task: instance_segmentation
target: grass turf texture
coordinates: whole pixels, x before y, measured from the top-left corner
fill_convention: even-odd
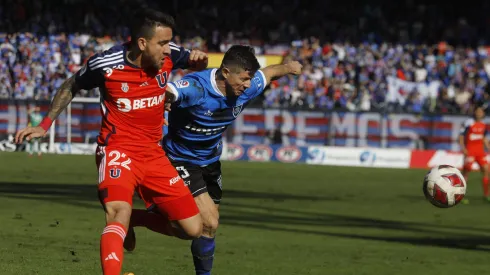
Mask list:
[[[467,197],[472,201],[469,205],[461,205],[448,209],[438,209],[425,200],[421,188],[426,171],[316,166],[293,164],[266,163],[223,162],[224,199],[221,206],[220,227],[218,231],[214,274],[268,274],[398,274],[482,274],[487,271],[490,248],[490,219],[488,215],[490,205],[482,200],[479,174],[474,173],[470,177]],[[2,274],[101,274],[99,260],[99,238],[104,226],[104,215],[96,195],[97,173],[93,156],[44,155],[41,160],[21,153],[0,153],[0,270]],[[139,227],[136,231],[138,240],[134,253],[125,253],[123,272],[133,272],[137,275],[158,274],[194,274],[189,242],[160,235]],[[136,199],[135,206],[141,208],[142,204]]]

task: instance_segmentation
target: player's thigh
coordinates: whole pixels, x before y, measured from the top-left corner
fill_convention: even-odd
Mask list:
[[[137,158],[131,158],[131,154],[130,152],[120,148],[102,146],[98,146],[96,152],[96,163],[98,171],[98,189],[99,199],[105,207],[110,202],[125,202],[132,206],[132,199],[137,182],[142,178],[142,173]]]
[[[473,155],[467,155],[463,157],[465,158],[464,159],[463,170],[466,171],[471,171],[473,165],[476,160],[475,156]]]
[[[488,164],[487,157],[486,155],[483,155],[476,157],[475,160],[478,164],[480,168],[480,171],[485,172],[489,171],[488,170]]]
[[[219,160],[205,167],[202,167],[203,178],[206,184],[208,194],[215,204],[219,204],[222,198],[222,179],[221,164]]]
[[[190,191],[185,185],[184,182],[163,152],[157,157],[147,161],[145,177],[139,187],[140,197],[144,200],[147,207],[155,204],[163,215],[167,215],[170,220],[185,220],[193,217],[197,215],[200,220],[199,211]],[[196,219],[191,219],[188,221],[193,221]]]
[[[208,192],[207,188],[207,184],[203,177],[203,172],[201,167],[186,162],[172,161],[172,164],[175,168],[184,182],[184,183],[189,189],[191,193],[194,197],[198,196],[201,194]]]

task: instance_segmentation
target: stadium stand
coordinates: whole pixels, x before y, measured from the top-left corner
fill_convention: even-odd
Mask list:
[[[486,44],[490,35],[485,21],[472,21],[475,13],[482,14],[489,10],[490,4],[480,0],[478,9],[459,3],[457,7],[444,7],[407,0],[402,10],[395,2],[377,1],[360,5],[353,1],[292,1],[288,6],[274,0],[269,4],[253,0],[241,9],[234,9],[232,1],[215,1],[211,7],[202,1],[122,1],[111,5],[111,1],[58,0],[54,1],[8,0],[0,3],[0,52],[2,60],[0,64],[0,98],[48,100],[64,79],[77,71],[92,54],[127,40],[128,30],[122,26],[134,7],[144,5],[168,11],[175,16],[179,27],[175,41],[189,48],[198,48],[210,52],[224,52],[232,43],[252,44],[260,54],[281,54],[286,60],[293,59],[300,60],[305,66],[304,74],[297,78],[284,78],[274,82],[264,95],[261,104],[267,107],[293,107],[324,110],[343,109],[354,111],[381,110],[395,112],[470,113],[475,105],[487,102],[489,97],[490,51]],[[98,97],[98,90],[92,90],[81,94],[87,97]],[[458,17],[452,15],[452,9],[458,9]],[[296,15],[295,10],[303,11]]]

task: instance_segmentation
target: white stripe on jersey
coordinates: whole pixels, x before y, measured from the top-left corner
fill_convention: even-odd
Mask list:
[[[116,55],[122,54],[124,52],[121,50],[119,51],[118,51],[114,53],[107,55],[98,57],[93,59],[88,62],[89,65],[91,65],[97,60],[105,59]]]
[[[102,63],[93,68],[91,68],[91,70],[95,70],[99,68],[106,67],[110,67],[110,65],[116,65],[116,64],[124,62],[124,60],[121,56],[121,58],[117,60],[111,61],[104,63]]]
[[[122,53],[116,56],[105,59],[100,60],[91,64],[89,64],[90,69],[91,69],[99,65],[100,64],[111,62],[111,61],[121,59],[123,58],[123,54]]]
[[[174,46],[170,46],[171,49],[173,50],[180,51],[180,48]]]

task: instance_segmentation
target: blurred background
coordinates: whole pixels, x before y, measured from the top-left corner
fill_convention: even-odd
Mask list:
[[[258,55],[279,55],[285,60],[300,60],[306,67],[300,78],[284,78],[273,83],[259,103],[269,107],[295,107],[318,110],[381,111],[448,113],[467,114],[476,104],[488,101],[489,50],[487,46],[490,36],[486,15],[490,10],[490,2],[473,0],[471,6],[460,2],[449,5],[428,4],[423,1],[292,1],[285,5],[280,1],[212,1],[185,0],[163,1],[104,1],[61,0],[57,1],[1,0],[0,9],[0,48],[2,60],[0,70],[0,98],[48,100],[64,79],[77,71],[92,54],[128,40],[129,33],[125,25],[135,7],[147,6],[168,12],[176,18],[178,29],[174,42],[191,49],[196,48],[212,53],[225,52],[231,44],[248,44],[254,46]],[[83,96],[98,97],[98,91],[86,91]]]
[[[463,155],[457,139],[477,105],[489,111],[490,77],[490,1],[457,1],[376,0],[368,1],[340,0],[241,1],[227,0],[0,0],[0,234],[0,269],[3,274],[99,274],[99,236],[105,226],[96,193],[97,173],[94,156],[101,118],[99,90],[82,91],[52,125],[46,138],[21,145],[14,144],[12,135],[47,113],[51,100],[63,81],[78,71],[92,55],[129,40],[127,24],[136,8],[148,7],[167,12],[175,17],[177,24],[174,42],[190,49],[201,49],[209,54],[209,67],[219,66],[224,52],[233,44],[253,45],[262,66],[298,60],[305,66],[302,75],[284,77],[270,83],[263,94],[245,108],[225,134],[222,158],[224,196],[220,208],[220,226],[213,274],[321,275],[328,274],[374,274],[378,275],[449,274],[473,275],[487,273],[490,247],[490,221],[486,216],[489,201],[482,199],[479,173],[470,173],[466,196],[472,203],[441,210],[427,202],[422,191],[422,182],[429,168],[442,164],[463,167]],[[188,243],[139,228],[137,250],[124,256],[124,269],[138,274],[193,274]],[[172,71],[171,80],[177,81],[189,71]],[[135,197],[135,208],[144,208],[140,200]]]
[[[174,41],[190,49],[200,49],[210,54],[210,67],[219,66],[223,54],[232,44],[245,44],[254,46],[262,66],[298,59],[304,66],[304,72],[298,77],[287,76],[271,83],[264,94],[252,104],[252,116],[244,115],[227,136],[228,142],[339,145],[433,149],[457,149],[455,128],[479,105],[488,110],[490,61],[490,27],[486,15],[490,10],[490,2],[473,0],[471,5],[460,2],[450,5],[437,5],[415,0],[397,1],[291,1],[286,5],[281,1],[201,1],[197,0],[149,1],[126,0],[114,1],[53,0],[49,1],[2,0],[0,6],[0,99],[17,108],[26,100],[46,111],[46,105],[64,80],[79,70],[90,56],[129,39],[127,22],[135,8],[148,7],[168,12],[176,18],[177,26]],[[70,121],[60,118],[61,129],[56,130],[56,141],[66,141],[66,131],[78,142],[94,139],[98,132],[97,104],[76,105]],[[0,116],[0,133],[10,134],[26,122],[23,115],[15,112],[19,119],[6,119],[13,115],[4,108]],[[81,92],[80,97],[99,98],[99,89]],[[171,80],[177,80],[188,72],[174,70]],[[307,112],[306,119],[298,115],[298,111]],[[271,117],[269,110],[282,110]],[[375,115],[364,119],[367,112]]]

